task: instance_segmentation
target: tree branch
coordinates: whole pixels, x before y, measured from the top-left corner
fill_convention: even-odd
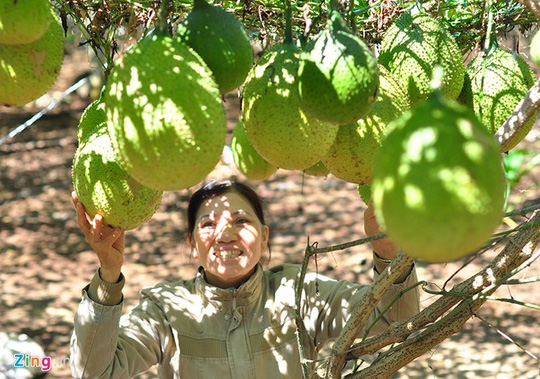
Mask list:
[[[540,2],[537,1],[539,0],[517,0],[521,3],[527,7],[536,18],[540,21]]]
[[[540,107],[540,79],[538,79],[525,96],[518,104],[515,110],[512,114],[496,132],[495,137],[501,146],[501,150],[505,152],[509,150],[509,146],[514,137],[530,118],[534,116],[536,112]]]
[[[453,304],[460,303],[442,318],[432,324],[416,336],[409,339],[384,353],[368,367],[348,377],[351,378],[388,378],[398,370],[443,341],[450,336],[460,331],[465,322],[487,301],[489,296],[505,281],[507,276],[524,263],[529,264],[540,256],[540,251],[534,252],[540,240],[540,225],[535,227],[523,229],[513,237],[511,237],[503,250],[489,265],[466,281],[455,286],[453,292],[471,293],[476,295],[466,299],[455,296],[444,296],[418,314],[406,321],[397,323],[389,328],[395,333],[401,332],[401,338],[409,336],[428,319],[433,319],[432,312],[442,314],[448,311]],[[396,341],[389,331],[381,333],[386,337],[385,345],[381,344],[380,337],[367,340],[361,343],[355,353],[360,353],[373,350],[369,345],[372,341],[378,341],[378,349]],[[538,223],[540,219],[540,211],[535,211],[528,224]]]
[[[340,378],[342,368],[346,360],[347,353],[355,340],[366,323],[369,317],[384,294],[394,282],[407,273],[413,263],[413,258],[400,251],[385,270],[381,273],[367,291],[363,294],[358,306],[353,311],[349,319],[341,331],[339,336],[332,349],[332,354],[328,366],[327,378]]]

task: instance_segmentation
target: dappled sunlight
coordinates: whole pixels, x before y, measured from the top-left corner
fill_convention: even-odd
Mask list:
[[[437,129],[429,126],[417,129],[411,134],[409,138],[403,141],[404,152],[403,152],[401,164],[408,168],[409,164],[418,163],[424,160],[429,161],[434,161],[437,157],[436,142],[440,138]],[[401,172],[401,166],[399,171],[401,176],[405,174],[410,170],[406,169]]]
[[[374,199],[380,205],[388,233],[406,251],[418,258],[437,260],[437,255],[458,258],[473,251],[486,242],[501,219],[505,193],[505,180],[501,162],[500,151],[485,129],[479,124],[475,124],[461,108],[445,103],[440,94],[435,94],[413,112],[396,122],[396,127],[389,133],[380,150],[376,176]],[[419,236],[415,242],[412,236]],[[396,207],[402,211],[395,212]]]
[[[486,211],[486,210],[491,204],[491,199],[488,194],[479,187],[469,171],[463,167],[456,167],[452,168],[443,168],[439,171],[438,176],[442,185],[446,191],[451,192],[468,213],[473,214],[479,214]]]
[[[225,114],[217,87],[208,68],[190,49],[167,37],[152,36],[144,39],[126,53],[123,63],[123,69],[117,67],[111,74],[109,90],[105,94],[111,137],[131,175],[145,185],[160,189],[180,189],[194,185],[210,172],[218,161],[225,143],[226,125]],[[206,104],[202,108],[195,104]]]
[[[155,212],[161,199],[161,192],[143,186],[131,177],[122,167],[115,154],[107,133],[105,129],[100,129],[81,144],[74,160],[73,173],[73,181],[80,200],[92,218],[97,213],[102,215],[106,224],[120,227],[124,229],[132,229],[147,221]]]
[[[462,59],[455,41],[446,39],[452,37],[443,29],[436,25],[437,21],[433,19],[426,13],[420,13],[414,17],[408,12],[402,15],[390,28],[382,43],[379,62],[388,68],[404,84],[413,104],[425,99],[431,91],[430,82],[433,74],[432,69],[435,64],[441,64],[444,72],[442,90],[443,94],[449,98],[456,99],[462,88],[464,67]]]
[[[296,83],[297,77],[299,53],[296,47],[284,44],[273,48],[265,53],[257,63],[245,83],[242,114],[245,131],[252,145],[264,159],[275,166],[285,169],[295,169],[302,170],[316,164],[325,154],[333,142],[338,131],[337,126],[324,124],[302,111],[299,105],[300,100]]]
[[[417,209],[425,211],[426,209],[426,202],[424,198],[423,192],[421,188],[413,185],[407,184],[404,188],[404,195],[407,207],[413,209]]]

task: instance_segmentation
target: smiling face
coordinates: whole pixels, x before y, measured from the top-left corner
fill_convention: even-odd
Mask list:
[[[249,202],[236,191],[229,191],[204,201],[197,212],[193,233],[188,240],[194,250],[194,257],[205,270],[206,278],[209,283],[218,287],[225,288],[236,287],[248,280],[253,273],[268,243],[269,231],[267,226],[261,223]]]

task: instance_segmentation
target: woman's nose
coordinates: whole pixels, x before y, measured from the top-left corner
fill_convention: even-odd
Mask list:
[[[217,237],[218,241],[227,243],[228,242],[234,241],[236,237],[236,234],[233,225],[227,221],[222,221],[218,226]]]

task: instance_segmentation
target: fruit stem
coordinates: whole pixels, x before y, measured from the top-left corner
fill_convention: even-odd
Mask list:
[[[338,7],[339,5],[338,0],[330,0],[330,13],[337,11],[338,11]]]
[[[194,3],[194,7],[201,7],[206,5],[210,5],[209,4],[206,0],[194,0],[193,3]]]
[[[169,34],[168,32],[167,19],[170,0],[161,0],[161,3],[158,12],[157,20],[156,24],[156,28],[155,28],[158,33],[167,34],[165,35]]]
[[[488,0],[487,4],[488,14],[488,21],[486,33],[486,37],[484,47],[484,51],[486,54],[490,51],[493,46],[494,43],[496,43],[496,39],[494,34],[492,31],[493,21],[493,17],[492,4],[491,0]]]
[[[285,34],[284,39],[284,43],[288,44],[292,44],[293,43],[292,22],[292,9],[291,0],[285,0],[286,12],[285,11],[286,23]]]

